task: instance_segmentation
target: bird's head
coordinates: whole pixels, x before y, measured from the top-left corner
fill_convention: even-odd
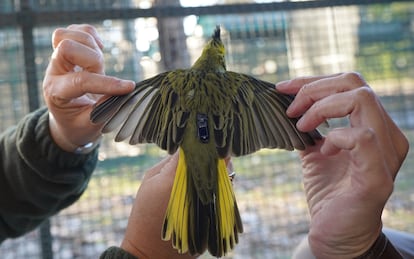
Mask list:
[[[209,41],[205,46],[200,57],[198,59],[194,64],[192,68],[195,69],[205,70],[205,71],[209,70],[213,70],[216,72],[223,72],[226,70],[225,59],[225,50],[224,45],[221,40],[220,33],[220,26],[216,26],[216,28]]]

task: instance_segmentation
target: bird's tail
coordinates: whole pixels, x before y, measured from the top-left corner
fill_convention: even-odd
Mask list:
[[[213,256],[220,257],[232,250],[234,246],[238,241],[238,234],[243,232],[242,224],[231,183],[229,179],[225,162],[222,158],[218,160],[218,177],[217,190],[213,195],[212,201],[204,205],[199,198],[190,175],[187,171],[184,153],[180,148],[179,159],[175,178],[170,198],[165,217],[162,233],[162,240],[172,240],[173,247],[177,249],[179,253],[202,254],[207,248]]]
[[[188,215],[190,198],[188,194],[187,185],[188,179],[187,168],[185,163],[184,152],[179,148],[179,159],[176,171],[176,173],[169,201],[165,217],[162,232],[162,240],[169,240],[172,238],[172,246],[177,249],[179,253],[184,253],[189,250],[188,243]]]
[[[218,164],[218,182],[217,195],[214,204],[209,206],[214,208],[215,214],[210,216],[210,226],[208,240],[208,250],[213,256],[220,257],[231,251],[238,242],[238,233],[243,233],[243,228],[235,197],[230,179],[228,175],[227,168],[224,159],[219,159]]]

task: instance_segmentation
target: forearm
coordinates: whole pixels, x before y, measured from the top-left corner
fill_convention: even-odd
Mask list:
[[[14,128],[8,130],[1,135],[0,140],[1,155],[0,168],[0,242],[8,237],[15,237],[33,229],[45,219],[71,204],[78,199],[85,189],[91,174],[97,163],[97,150],[87,155],[78,155],[61,150],[52,140],[49,133],[48,114],[47,109],[41,109],[27,116]]]

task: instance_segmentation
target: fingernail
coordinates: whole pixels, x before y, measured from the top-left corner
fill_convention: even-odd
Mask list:
[[[291,104],[287,109],[286,111],[286,115],[291,118],[294,118],[295,116],[294,108],[293,108]]]
[[[297,122],[296,124],[296,128],[299,129],[301,129],[303,125],[303,121],[301,117]]]
[[[131,88],[135,87],[135,82],[131,80],[121,80],[120,83],[120,87],[127,88]]]

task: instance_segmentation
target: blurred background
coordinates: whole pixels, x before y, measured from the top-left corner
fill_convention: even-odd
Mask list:
[[[300,76],[335,73],[345,71],[359,71],[381,97],[386,109],[414,145],[414,3],[410,1],[365,0],[361,1],[284,1],[246,0],[242,1],[222,0],[102,0],[2,0],[0,7],[0,131],[15,124],[22,116],[43,105],[41,83],[52,51],[51,38],[54,29],[76,23],[90,23],[98,29],[105,46],[106,74],[139,81],[166,70],[189,67],[199,54],[217,24],[222,27],[222,37],[227,50],[227,66],[229,70],[246,73],[267,81],[276,82]],[[47,221],[38,229],[20,238],[7,240],[0,247],[1,258],[57,258],[97,258],[104,249],[111,245],[120,245],[131,207],[143,173],[167,154],[153,145],[130,146],[126,143],[114,143],[111,134],[104,138],[97,168],[87,190],[78,202]],[[233,160],[237,174],[234,186],[245,230],[235,250],[225,258],[289,258],[298,242],[306,235],[308,228],[308,214],[301,179],[300,161],[296,152],[263,150],[251,155]],[[384,212],[384,224],[389,227],[414,232],[414,172],[413,151],[411,151],[397,178],[395,190]],[[207,254],[201,258],[210,258]]]

